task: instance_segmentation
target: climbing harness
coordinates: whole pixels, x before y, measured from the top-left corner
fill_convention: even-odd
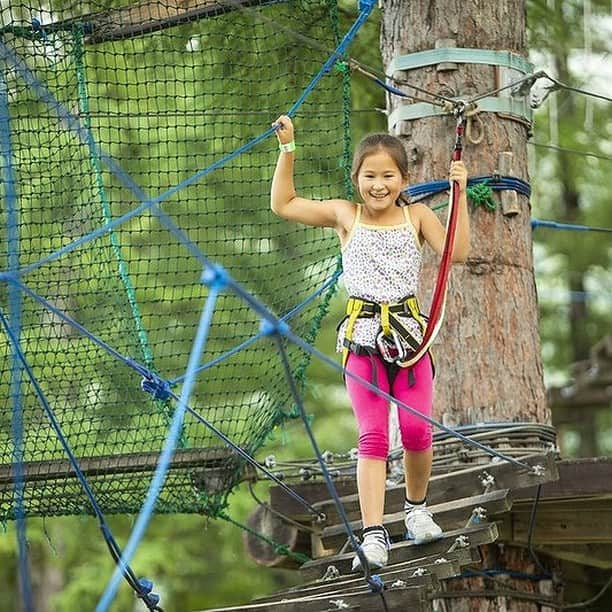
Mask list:
[[[419,342],[401,320],[398,315],[410,317],[417,321],[424,333],[426,327],[416,296],[409,296],[397,303],[385,303],[381,304],[356,297],[350,297],[347,304],[345,317],[341,321],[338,327],[347,321],[343,346],[343,366],[345,367],[350,352],[358,354],[370,354],[377,351],[355,343],[352,338],[356,321],[361,318],[372,318],[380,314],[381,326],[376,338],[376,349],[384,361],[395,364],[401,367],[405,360],[420,347]]]

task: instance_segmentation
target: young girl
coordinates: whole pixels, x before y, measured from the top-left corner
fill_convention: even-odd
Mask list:
[[[346,371],[363,379],[427,416],[432,415],[433,366],[428,352],[411,367],[400,367],[422,338],[424,325],[416,301],[423,243],[427,243],[439,255],[444,248],[445,230],[436,215],[424,204],[407,205],[402,192],[407,187],[408,161],[401,140],[386,134],[373,134],[364,138],[355,151],[351,176],[363,204],[358,204],[342,199],[319,201],[298,197],[294,185],[294,129],[290,117],[280,116],[275,123],[281,151],[272,182],[271,209],[279,217],[309,225],[335,228],[341,242],[344,282],[350,297],[345,319],[339,327],[337,349],[344,352]],[[383,522],[388,444],[389,402],[351,376],[346,376],[346,385],[359,429],[357,481],[363,529],[362,550],[371,568],[379,568],[387,564],[390,541]],[[398,414],[404,457],[406,491],[405,512],[406,537],[419,544],[441,537],[442,531],[426,508],[426,494],[432,466],[432,425],[400,407]],[[469,251],[469,220],[466,201],[467,172],[461,160],[451,163],[449,181],[456,181],[460,188],[458,220],[452,262],[465,262]],[[357,555],[353,562],[353,571],[361,568]]]

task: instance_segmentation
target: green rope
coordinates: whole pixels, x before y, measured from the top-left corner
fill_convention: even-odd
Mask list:
[[[110,231],[109,235],[112,247],[118,262],[119,275],[124,286],[134,322],[145,365],[149,369],[153,371],[154,358],[149,345],[147,333],[143,325],[141,315],[127,265],[123,257],[116,232]],[[75,24],[72,31],[74,40],[73,53],[78,86],[79,104],[79,111],[88,132],[91,128],[91,121],[84,55],[83,24]],[[112,219],[111,209],[103,178],[100,159],[94,146],[88,147],[92,166],[94,169],[96,185],[101,202],[104,221],[109,224]],[[161,413],[169,420],[173,412],[169,400],[155,400],[155,404]],[[178,445],[185,447],[185,441],[182,433]]]
[[[485,182],[470,186],[468,186],[466,190],[466,194],[473,204],[474,208],[478,208],[480,206],[484,206],[488,211],[492,212],[497,209],[497,205],[493,198],[493,189]],[[433,211],[439,210],[448,206],[448,202],[447,200],[431,207]]]
[[[497,205],[493,198],[493,191],[486,181],[467,187],[466,192],[467,195],[473,203],[474,208],[478,208],[480,206],[484,206],[487,210],[492,212],[497,209]]]
[[[302,564],[312,560],[311,558],[301,553],[297,553],[290,550],[287,545],[281,544],[275,541],[245,525],[233,519],[224,513],[219,513],[218,517],[240,528],[244,531],[256,537],[272,547],[275,553],[280,555],[284,555]]]

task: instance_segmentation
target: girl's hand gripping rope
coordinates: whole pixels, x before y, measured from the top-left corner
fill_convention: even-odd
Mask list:
[[[294,130],[293,123],[290,117],[286,115],[281,115],[271,126],[275,128],[277,137],[280,145],[288,145],[294,141]]]
[[[463,161],[459,160],[460,161],[452,161],[451,163],[449,175],[449,180],[451,185],[455,180],[458,185],[461,192],[465,192],[467,185],[467,181],[468,173]]]

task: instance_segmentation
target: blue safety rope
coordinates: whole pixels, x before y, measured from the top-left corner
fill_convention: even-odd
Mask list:
[[[174,412],[168,433],[146,497],[121,557],[122,563],[128,564],[132,558],[146,530],[171,462],[182,427],[188,403],[195,385],[196,371],[200,357],[205,349],[217,299],[219,295],[227,285],[226,275],[218,269],[207,269],[204,274],[202,279],[209,289],[209,293],[203,308],[188,362],[186,375],[177,407]],[[114,572],[96,607],[96,612],[105,612],[110,606],[115,597],[121,578],[121,572],[119,566]]]
[[[501,175],[491,175],[489,176],[482,176],[472,177],[468,179],[467,185],[471,186],[483,183],[487,185],[494,191],[501,190],[512,190],[529,198],[531,194],[531,189],[530,184],[516,177]],[[417,202],[428,197],[449,190],[449,180],[437,180],[428,182],[414,184],[409,186],[405,191],[412,202]]]
[[[612,228],[595,227],[576,224],[563,223],[551,221],[548,221],[532,218],[531,223],[532,228],[536,229],[540,227],[559,230],[578,231],[588,231],[608,233],[612,233]]]

